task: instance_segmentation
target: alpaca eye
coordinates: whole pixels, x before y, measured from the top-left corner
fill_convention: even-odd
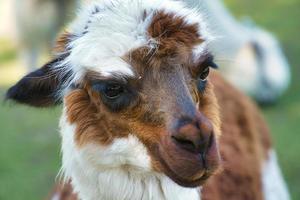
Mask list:
[[[106,98],[113,100],[118,98],[123,94],[125,90],[124,89],[121,85],[117,84],[108,84],[104,89],[104,94]]]
[[[208,76],[210,71],[210,67],[206,67],[208,68],[205,68],[202,72],[199,77],[200,80],[205,81],[206,80]]]
[[[117,112],[122,110],[130,105],[134,105],[137,101],[135,101],[137,96],[137,94],[136,90],[131,87],[128,84],[112,80],[112,81],[108,80],[102,81],[104,80],[96,81],[92,82],[92,88],[94,91],[99,93],[103,104],[111,111],[113,112]]]
[[[210,71],[210,67],[209,66],[205,68],[198,77],[197,86],[197,87],[200,92],[204,92],[206,87],[207,82],[207,78],[208,76]]]

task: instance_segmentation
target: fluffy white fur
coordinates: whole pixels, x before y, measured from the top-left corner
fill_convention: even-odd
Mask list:
[[[265,200],[289,200],[290,198],[288,190],[285,182],[281,173],[280,167],[279,167],[276,154],[274,150],[269,151],[269,156],[267,161],[263,167],[262,175],[263,189]]]
[[[103,76],[119,75],[134,76],[135,75],[130,65],[124,61],[122,57],[132,50],[142,46],[148,46],[154,48],[159,45],[159,41],[154,38],[150,38],[147,33],[147,29],[155,12],[162,10],[184,17],[187,23],[199,23],[199,32],[202,38],[207,41],[195,48],[195,53],[200,54],[212,39],[206,26],[199,13],[195,10],[187,9],[183,3],[178,1],[164,0],[97,0],[84,7],[79,14],[78,17],[68,30],[74,37],[73,41],[68,45],[71,50],[70,55],[60,64],[73,71],[72,82],[80,80],[85,74],[89,70],[98,72]],[[143,20],[145,10],[148,16]]]
[[[106,146],[102,146],[98,144],[90,144],[83,148],[77,148],[74,140],[75,126],[68,123],[64,114],[63,115],[60,122],[62,141],[62,147],[63,159],[62,172],[66,180],[72,179],[73,190],[78,193],[80,198],[84,200],[95,200],[99,199],[104,200],[148,200],[152,199],[159,200],[180,200],[184,199],[195,200],[199,200],[200,196],[199,189],[192,189],[179,186],[163,174],[156,173],[151,171],[150,158],[145,147],[136,137],[132,135],[127,138],[115,140],[112,145]]]

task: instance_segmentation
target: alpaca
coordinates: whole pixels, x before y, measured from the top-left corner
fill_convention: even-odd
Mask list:
[[[63,108],[60,124],[62,143],[62,175],[67,187],[58,187],[52,199],[115,200],[138,200],[142,199],[169,200],[219,200],[223,199],[284,200],[289,199],[271,144],[267,128],[255,105],[247,98],[222,79],[214,69],[216,65],[208,47],[213,38],[200,14],[187,8],[180,1],[162,0],[101,0],[90,4],[80,13],[78,18],[58,40],[53,60],[23,78],[7,92],[7,99],[37,107],[47,107],[62,104]]]
[[[266,104],[275,102],[287,89],[291,80],[290,67],[286,57],[283,53],[277,38],[267,31],[259,27],[252,23],[242,23],[236,20],[228,10],[221,0],[206,0],[202,1],[194,0],[186,0],[187,4],[193,8],[197,7],[201,11],[206,13],[206,21],[208,25],[219,38],[212,42],[209,49],[214,53],[215,59],[223,63],[220,69],[225,78],[238,88],[255,98],[260,103]],[[247,79],[243,78],[247,75]]]

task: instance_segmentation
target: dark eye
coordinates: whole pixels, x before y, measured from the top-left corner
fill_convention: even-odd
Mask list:
[[[208,76],[210,71],[210,67],[206,67],[200,74],[198,77],[197,84],[198,89],[200,92],[204,92],[206,87],[207,82],[207,78]]]
[[[105,87],[103,92],[104,92],[105,97],[111,100],[117,99],[118,98],[123,94],[125,90],[124,87],[118,84],[107,84]]]
[[[208,76],[210,71],[210,67],[208,67],[204,69],[199,76],[199,79],[203,81],[205,81],[206,80]]]
[[[135,90],[125,83],[120,83],[116,81],[96,81],[92,82],[92,89],[97,92],[99,92],[102,102],[112,111],[119,111],[131,105],[133,105],[137,102],[135,100],[137,96],[137,94]]]

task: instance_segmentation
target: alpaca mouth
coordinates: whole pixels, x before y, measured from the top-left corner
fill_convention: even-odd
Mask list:
[[[220,161],[220,157],[216,141],[214,141],[210,150],[204,154],[194,153],[189,152],[176,147],[177,146],[168,145],[167,148],[161,145],[158,145],[154,156],[160,164],[160,168],[159,170],[166,174],[168,177],[178,184],[184,187],[198,187],[204,184],[209,177],[214,174],[217,170],[219,166]]]
[[[164,167],[164,173],[171,179],[176,183],[184,187],[189,187],[191,188],[198,187],[204,184],[209,177],[213,174],[212,171],[205,168],[197,173],[197,178],[191,179],[185,178],[179,175],[178,174],[177,172],[173,171],[169,165],[168,165],[162,158],[161,163]]]

